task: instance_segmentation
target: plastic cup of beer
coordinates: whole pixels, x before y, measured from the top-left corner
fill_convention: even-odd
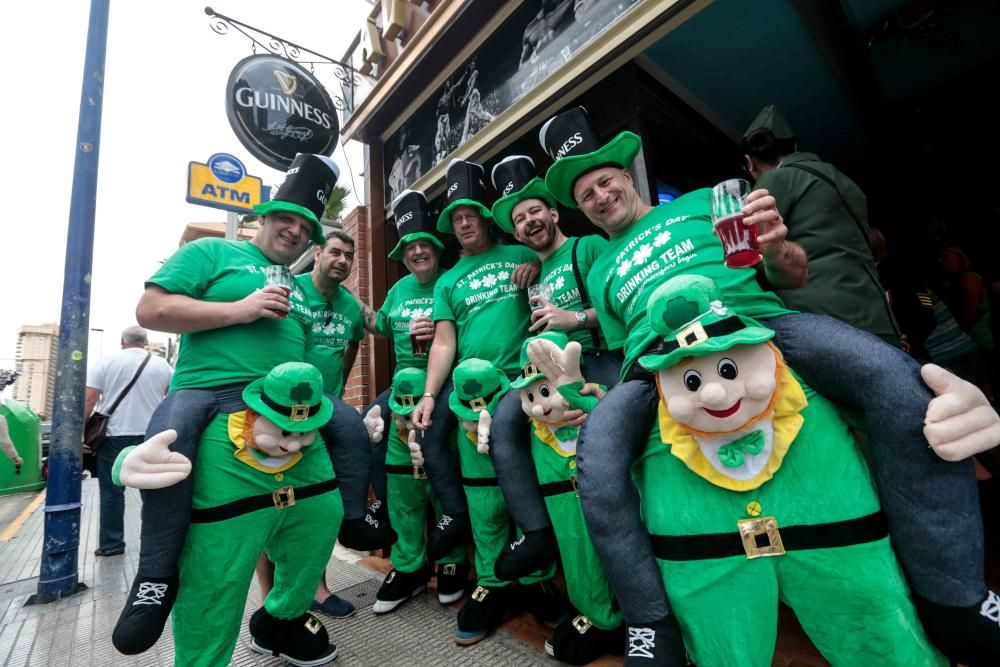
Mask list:
[[[754,266],[761,261],[762,256],[757,240],[757,231],[755,226],[749,227],[745,225],[742,210],[747,205],[747,198],[751,191],[750,183],[742,179],[731,179],[722,182],[713,187],[711,197],[711,212],[714,232],[719,238],[723,247],[725,266],[729,268],[746,268]]]
[[[527,289],[530,309],[534,310],[542,307],[551,300],[553,293],[553,288],[551,284],[545,283],[540,283],[531,285]]]
[[[420,339],[419,340],[415,332],[419,322],[415,319],[411,319],[409,323],[409,336],[411,344],[411,349],[414,356],[428,356],[428,345],[429,341]]]
[[[294,280],[288,267],[284,265],[271,265],[262,268],[265,278],[265,286],[275,285],[284,289],[286,296],[289,298],[294,286]],[[287,317],[288,312],[281,312],[280,317]]]

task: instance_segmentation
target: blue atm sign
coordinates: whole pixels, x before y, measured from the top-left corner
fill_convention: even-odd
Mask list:
[[[218,153],[211,156],[207,163],[189,162],[188,187],[186,199],[189,203],[207,206],[240,213],[253,213],[253,207],[269,200],[269,188],[263,185],[262,180],[258,177],[248,175],[242,162],[234,156],[223,153]]]

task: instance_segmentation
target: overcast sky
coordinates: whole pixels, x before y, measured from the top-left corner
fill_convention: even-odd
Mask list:
[[[104,94],[91,301],[90,327],[105,330],[90,337],[91,359],[117,350],[121,329],[134,323],[134,310],[145,280],[175,250],[187,222],[226,220],[225,211],[185,203],[188,162],[205,162],[212,153],[229,152],[243,161],[249,173],[272,185],[280,184],[283,175],[252,158],[235,137],[227,121],[224,103],[226,82],[235,63],[252,52],[249,40],[233,31],[223,37],[210,30],[205,0],[111,2]],[[75,144],[90,2],[76,0],[42,5],[7,1],[0,10],[8,63],[2,111],[4,157],[0,170],[5,193],[0,244],[0,270],[3,277],[0,310],[0,367],[13,369],[18,326],[59,321]],[[210,4],[217,11],[338,59],[360,28],[371,6],[363,0],[219,0]],[[344,167],[345,154],[342,146],[332,156],[341,166],[342,182],[363,197],[361,146],[353,141],[347,147],[354,179]],[[331,92],[336,88],[331,66],[316,66],[315,73]],[[165,341],[165,336],[151,332],[151,340]]]

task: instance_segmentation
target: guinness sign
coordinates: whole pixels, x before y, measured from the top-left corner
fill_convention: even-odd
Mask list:
[[[328,93],[312,74],[295,62],[273,55],[264,54],[250,56],[240,61],[230,75],[227,87],[226,108],[229,121],[237,137],[248,151],[268,166],[283,171],[287,170],[298,153],[310,153],[330,156],[335,150],[339,136],[339,120],[333,103]]]

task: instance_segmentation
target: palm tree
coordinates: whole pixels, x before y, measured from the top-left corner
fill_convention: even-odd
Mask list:
[[[332,190],[326,204],[323,217],[328,220],[337,222],[337,226],[339,226],[340,219],[345,210],[347,203],[347,199],[351,192],[347,187],[340,185],[336,185]]]

